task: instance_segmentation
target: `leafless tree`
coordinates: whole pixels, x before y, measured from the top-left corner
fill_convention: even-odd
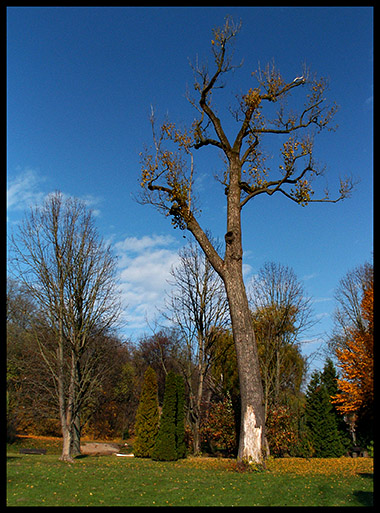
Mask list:
[[[367,262],[351,270],[340,280],[335,295],[337,306],[334,313],[334,327],[331,339],[329,342],[329,351],[331,355],[335,356],[336,347],[345,348],[345,340],[349,340],[352,336],[348,330],[356,329],[360,332],[365,331],[365,321],[362,316],[361,303],[363,296],[365,290],[373,278],[374,269],[372,263]]]
[[[213,70],[197,61],[193,67],[195,79],[194,88],[198,99],[188,98],[197,111],[197,116],[189,129],[180,129],[173,123],[167,121],[157,130],[153,113],[151,119],[153,134],[153,147],[142,151],[141,202],[152,205],[171,219],[174,226],[191,232],[224,283],[228,299],[239,371],[241,402],[241,429],[238,459],[253,462],[262,462],[265,437],[265,421],[262,389],[257,349],[243,277],[242,263],[243,257],[241,216],[243,208],[258,195],[272,196],[277,193],[302,206],[312,202],[335,202],[348,197],[353,187],[351,179],[341,179],[337,197],[331,198],[327,189],[318,197],[313,183],[322,173],[314,158],[314,137],[328,127],[338,107],[334,104],[328,105],[326,100],[327,80],[314,77],[305,68],[301,76],[286,81],[273,63],[254,73],[258,84],[239,97],[238,107],[232,112],[237,125],[235,137],[231,138],[215,104],[218,89],[225,85],[221,80],[235,67],[232,63],[231,45],[241,27],[227,16],[224,26],[213,30],[211,47],[214,63]],[[194,150],[212,147],[220,149],[227,167],[219,180],[227,201],[227,211],[224,258],[220,255],[199,223],[199,208],[195,194],[195,173]],[[279,141],[281,163],[276,170],[271,170],[266,164],[262,143],[267,136]],[[306,90],[305,101],[298,111],[290,109],[285,100],[296,91]],[[273,113],[270,104],[280,105],[277,113]],[[209,179],[210,190],[216,189]]]
[[[217,340],[219,331],[229,323],[229,317],[228,304],[223,283],[197,244],[192,241],[179,252],[179,264],[171,270],[173,287],[166,305],[166,315],[179,330],[185,347],[184,369],[183,370],[189,392],[189,419],[193,434],[193,449],[195,454],[200,453],[200,436],[201,406],[205,382],[214,354],[213,347]]]
[[[293,270],[287,266],[269,262],[262,267],[251,281],[248,287],[254,327],[260,353],[259,358],[263,383],[265,414],[267,415],[269,404],[278,404],[281,388],[286,388],[289,375],[294,385],[296,375],[300,373],[299,367],[301,362],[297,349],[301,333],[315,324],[317,322],[312,318],[311,299],[306,294],[301,283],[297,278]]]
[[[13,267],[19,279],[38,308],[40,317],[49,332],[48,342],[37,329],[35,332],[41,357],[52,375],[58,400],[63,439],[62,460],[72,462],[72,451],[79,452],[80,409],[97,381],[94,371],[98,353],[92,344],[94,337],[110,328],[118,318],[120,308],[116,293],[115,269],[116,263],[109,246],[105,245],[95,228],[93,216],[83,201],[64,197],[59,191],[47,197],[42,207],[33,207],[22,223],[17,234],[12,239]]]

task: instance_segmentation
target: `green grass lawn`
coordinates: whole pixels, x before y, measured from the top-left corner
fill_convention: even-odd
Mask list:
[[[355,459],[347,458],[318,460],[314,459],[309,461],[298,459],[270,460],[266,471],[240,473],[235,470],[233,461],[219,458],[189,458],[175,462],[155,462],[151,460],[111,456],[90,456],[76,458],[74,465],[60,462],[57,454],[35,455],[25,455],[8,451],[7,490],[7,506],[204,506],[367,506],[372,505],[373,485],[373,460],[368,458]]]

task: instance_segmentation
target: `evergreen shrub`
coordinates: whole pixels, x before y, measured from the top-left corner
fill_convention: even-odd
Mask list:
[[[177,396],[177,382],[176,375],[170,370],[166,376],[165,385],[164,397],[159,429],[155,445],[153,451],[152,456],[153,460],[168,461],[178,460],[176,442],[176,418]]]
[[[151,457],[156,440],[159,427],[159,417],[156,372],[149,366],[144,375],[144,381],[140,401],[136,415],[135,428],[136,438],[133,449],[135,457],[147,458]]]

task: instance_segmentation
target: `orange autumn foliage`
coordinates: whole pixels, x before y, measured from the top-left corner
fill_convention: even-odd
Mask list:
[[[373,404],[374,387],[373,382],[373,332],[374,328],[373,307],[373,280],[365,290],[361,305],[361,312],[362,316],[365,321],[365,328],[360,330],[356,328],[349,329],[349,337],[346,341],[344,347],[336,349],[336,353],[342,373],[342,378],[338,380],[339,393],[333,397],[333,402],[342,414],[350,414],[366,408]]]

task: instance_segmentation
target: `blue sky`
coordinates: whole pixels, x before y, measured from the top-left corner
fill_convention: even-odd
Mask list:
[[[152,104],[158,117],[168,115],[171,121],[190,125],[196,114],[185,97],[187,87],[192,91],[193,75],[188,61],[207,60],[212,65],[210,46],[212,28],[222,24],[227,13],[243,22],[235,47],[235,60],[244,64],[227,78],[226,88],[215,94],[220,116],[231,134],[237,129],[227,108],[236,102],[235,96],[256,85],[251,73],[273,59],[285,78],[290,81],[301,74],[303,62],[320,76],[330,79],[329,98],[341,106],[335,120],[339,127],[336,132],[324,133],[317,139],[316,158],[326,166],[326,178],[332,193],[340,176],[351,174],[360,181],[351,199],[337,204],[312,204],[304,209],[283,197],[258,197],[244,208],[243,233],[245,274],[247,282],[267,260],[291,266],[314,301],[314,315],[321,321],[304,338],[314,341],[304,346],[306,354],[316,349],[327,337],[332,328],[333,296],[339,281],[350,269],[371,259],[373,240],[373,8],[188,7],[180,8],[67,8],[12,7],[7,9],[7,215],[8,233],[12,232],[30,204],[41,202],[48,193],[57,189],[85,200],[94,211],[100,234],[111,243],[119,258],[121,287],[125,303],[126,335],[136,338],[147,329],[146,319],[151,322],[165,294],[169,269],[177,260],[177,251],[191,235],[173,229],[169,220],[150,207],[137,204],[133,197],[139,192],[139,153],[151,140],[149,115]],[[217,152],[205,148],[196,153],[197,185],[202,207],[201,225],[222,239],[225,232],[225,194],[212,177],[223,165]],[[281,146],[270,140],[266,149],[277,156]]]

